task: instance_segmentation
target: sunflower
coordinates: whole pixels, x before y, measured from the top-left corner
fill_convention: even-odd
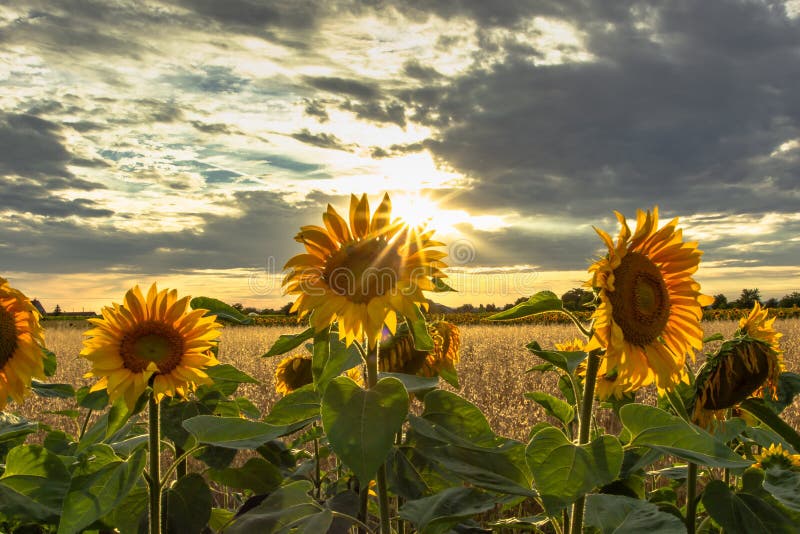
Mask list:
[[[750,396],[774,398],[777,388],[778,378],[784,367],[782,354],[778,341],[782,335],[774,330],[774,319],[767,319],[767,310],[762,310],[757,302],[747,317],[741,319],[739,327],[732,339],[724,342],[716,353],[710,356],[698,372],[695,384],[695,402],[693,412],[693,422],[708,429],[713,418],[724,421],[726,409],[734,407],[740,402]]]
[[[428,325],[428,330],[434,343],[434,348],[430,351],[420,351],[415,348],[413,335],[404,324],[396,334],[381,344],[381,349],[379,355],[379,367],[381,371],[411,374],[426,377],[434,377],[444,370],[454,371],[460,357],[460,336],[458,328],[454,324],[444,321],[436,321]]]
[[[294,355],[284,358],[278,365],[275,372],[276,391],[280,394],[285,395],[291,392],[313,382],[312,367],[312,360],[310,356],[298,355]]]
[[[612,396],[618,398],[622,398],[627,392],[626,386],[618,381],[618,376],[614,373],[609,374],[605,373],[598,373],[595,388],[595,394],[601,398],[606,399]],[[555,344],[555,350],[565,352],[586,352],[586,342],[578,338],[569,341]],[[585,379],[587,362],[584,360],[576,367],[576,373],[581,379]]]
[[[393,334],[397,325],[397,314],[413,318],[418,312],[416,305],[428,306],[421,290],[434,290],[433,277],[445,277],[440,269],[446,266],[440,261],[447,254],[432,248],[444,245],[431,240],[433,232],[410,227],[399,220],[391,221],[391,202],[387,194],[371,218],[367,196],[358,197],[351,195],[349,225],[330,205],[322,216],[325,227],[304,225],[294,239],[305,245],[306,253],[296,255],[283,267],[290,270],[284,280],[285,293],[298,295],[291,309],[301,318],[313,311],[310,323],[318,332],[338,320],[340,337],[347,345],[366,336],[372,348],[377,344],[384,323]]]
[[[700,286],[691,278],[699,265],[702,253],[694,242],[683,242],[681,229],[676,229],[677,217],[658,230],[658,207],[651,212],[637,211],[637,228],[632,236],[624,216],[616,212],[621,228],[616,244],[606,232],[595,229],[609,250],[607,256],[597,261],[588,268],[593,277],[586,284],[599,291],[600,304],[592,316],[594,323],[594,333],[585,350],[605,349],[598,374],[613,378],[620,392],[632,391],[655,382],[659,390],[670,389],[685,377],[684,363],[687,354],[694,355],[693,349],[701,350],[703,334],[699,324],[703,306],[713,303],[713,298],[699,293]]]
[[[783,467],[789,469],[795,469],[800,468],[800,454],[792,454],[788,451],[784,450],[780,444],[771,444],[765,451],[760,454],[755,455],[756,462],[751,466],[763,469],[773,466]]]
[[[39,323],[39,313],[24,294],[9,286],[8,281],[0,277],[0,410],[4,409],[10,396],[17,404],[22,402],[29,389],[32,378],[44,378],[43,341],[43,330]]]
[[[145,298],[137,285],[126,293],[123,304],[103,308],[102,318],[88,320],[95,326],[87,332],[81,356],[91,361],[92,369],[85,377],[101,377],[91,391],[107,389],[111,401],[123,396],[128,407],[132,408],[151,380],[156,402],[167,396],[184,396],[199,384],[212,383],[203,369],[219,363],[211,352],[220,334],[216,316],[204,316],[206,309],[189,310],[189,297],[178,299],[176,290],[158,290],[154,283]]]

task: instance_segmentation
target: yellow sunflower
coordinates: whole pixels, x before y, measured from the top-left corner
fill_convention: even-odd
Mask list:
[[[114,303],[112,307],[103,307],[102,318],[90,320],[94,327],[87,332],[81,356],[91,361],[92,369],[85,377],[101,377],[91,391],[107,389],[111,402],[123,396],[129,408],[133,407],[151,379],[155,397],[158,402],[165,396],[185,396],[198,385],[210,383],[212,379],[202,370],[219,363],[211,352],[220,334],[216,316],[204,316],[206,309],[189,310],[189,297],[178,299],[176,290],[158,290],[154,283],[145,298],[137,285],[127,292],[122,305]]]
[[[32,378],[44,378],[43,341],[43,330],[39,323],[39,314],[25,295],[10,286],[6,280],[0,277],[0,410],[4,409],[10,396],[16,403],[21,403],[29,390]]]
[[[283,268],[291,270],[284,279],[284,287],[287,294],[299,295],[290,310],[297,311],[300,319],[312,311],[311,324],[318,332],[338,320],[340,337],[348,346],[355,340],[362,341],[365,335],[373,348],[379,340],[384,323],[394,334],[398,314],[413,318],[417,312],[416,305],[428,306],[421,291],[435,289],[431,277],[445,277],[440,269],[446,266],[440,261],[447,254],[433,248],[445,246],[431,239],[433,232],[412,228],[398,220],[391,221],[391,202],[387,194],[371,218],[367,196],[358,197],[351,195],[349,225],[330,205],[322,216],[325,227],[304,225],[294,239],[304,244],[306,252],[292,257]]]
[[[632,235],[624,216],[615,212],[622,227],[616,244],[606,232],[595,229],[609,250],[607,256],[597,261],[588,269],[593,278],[586,283],[599,291],[600,304],[592,317],[594,321],[594,333],[585,350],[605,349],[605,354],[601,361],[599,375],[614,377],[619,391],[633,391],[654,382],[660,390],[670,389],[685,377],[684,363],[687,354],[694,356],[693,349],[701,350],[703,334],[699,324],[703,307],[712,303],[714,298],[700,294],[700,286],[691,278],[699,265],[702,253],[694,242],[683,242],[681,229],[676,229],[677,218],[658,229],[658,210],[656,206],[652,212],[637,211],[637,231]]]
[[[420,351],[415,348],[413,336],[406,326],[401,327],[396,334],[381,344],[381,349],[379,355],[379,370],[386,372],[392,372],[410,374],[426,377],[434,377],[439,375],[442,370],[455,371],[455,365],[460,361],[460,334],[458,329],[454,324],[444,321],[436,321],[428,325],[428,330],[434,343],[434,348],[430,351]]]
[[[765,469],[771,466],[778,466],[790,469],[795,468],[800,468],[800,454],[792,454],[788,451],[784,450],[780,444],[773,444],[760,454],[755,455],[756,462],[752,466],[758,468]]]
[[[595,388],[595,394],[602,399],[606,399],[612,396],[618,398],[622,398],[627,392],[627,386],[619,381],[615,374],[598,373]],[[586,342],[578,338],[574,338],[573,340],[562,343],[555,343],[556,350],[566,352],[586,352]],[[587,362],[585,360],[580,363],[576,369],[576,373],[581,379],[585,378]]]
[[[310,356],[298,355],[293,355],[285,358],[278,364],[275,374],[276,390],[279,394],[286,395],[291,392],[313,382],[312,367],[312,359]]]
[[[779,343],[781,335],[773,327],[774,319],[767,319],[767,312],[757,303],[747,317],[741,319],[739,328],[732,339],[723,343],[718,351],[709,357],[698,372],[695,382],[696,393],[693,414],[693,422],[708,429],[714,418],[723,421],[725,417],[725,409],[733,407],[746,398],[752,396],[774,398],[777,388],[779,376],[785,367]]]

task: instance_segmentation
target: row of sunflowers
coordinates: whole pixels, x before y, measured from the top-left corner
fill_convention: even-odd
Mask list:
[[[48,383],[59,358],[48,351],[38,314],[25,296],[0,278],[0,409],[0,530],[8,532],[200,533],[291,532],[489,532],[503,529],[575,534],[585,532],[794,532],[800,521],[800,435],[779,416],[800,390],[800,376],[785,371],[776,321],[756,304],[729,339],[705,337],[699,323],[710,300],[693,278],[702,257],[696,243],[684,242],[676,218],[659,227],[658,209],[638,213],[634,231],[620,213],[617,239],[597,229],[608,253],[590,265],[588,285],[596,296],[590,317],[568,311],[555,293],[544,291],[488,319],[502,321],[557,314],[574,323],[578,337],[547,349],[532,340],[526,347],[543,361],[529,372],[557,374],[561,398],[537,390],[526,394],[551,416],[531,427],[527,443],[495,434],[478,407],[440,384],[441,379],[458,389],[459,331],[453,322],[425,318],[426,292],[447,291],[443,246],[429,230],[392,217],[388,194],[373,213],[366,196],[352,196],[347,219],[330,206],[322,216],[323,226],[303,226],[295,238],[305,250],[288,261],[284,286],[306,330],[281,336],[263,357],[284,356],[275,376],[282,398],[263,416],[246,397],[236,395],[240,384],[259,381],[217,358],[222,321],[251,322],[215,299],[182,297],[174,290],[134,287],[91,322],[80,356],[89,364],[92,387]],[[31,394],[71,399],[83,423],[75,434],[30,422],[8,411]],[[695,375],[688,363],[709,339],[723,341]],[[612,434],[596,418],[597,402],[612,409],[622,430]],[[660,400],[653,406],[637,402],[637,391],[654,387]]]

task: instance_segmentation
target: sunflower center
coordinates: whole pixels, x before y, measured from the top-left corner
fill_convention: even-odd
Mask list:
[[[123,336],[120,346],[120,354],[123,358],[124,366],[133,372],[143,372],[151,362],[156,364],[160,373],[168,373],[180,363],[184,352],[184,344],[182,336],[172,327],[156,321],[148,321],[139,325],[133,330]]]
[[[0,368],[1,370],[12,357],[17,347],[17,330],[14,315],[0,306]]]
[[[373,238],[346,244],[328,258],[323,275],[324,279],[333,292],[359,304],[368,302],[374,298],[387,294],[394,290],[398,280],[401,263],[401,258],[396,248],[383,238]]]
[[[669,294],[660,269],[646,256],[637,252],[631,252],[624,257],[618,267],[614,269],[615,291],[609,293],[614,321],[620,326],[627,341],[635,345],[644,346],[654,341],[661,335],[669,317],[670,305]]]

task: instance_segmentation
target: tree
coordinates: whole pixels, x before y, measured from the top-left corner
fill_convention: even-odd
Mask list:
[[[283,306],[278,310],[278,313],[285,315],[290,315],[290,311],[293,304],[293,302],[289,302]]]
[[[53,312],[52,315],[61,315],[62,311],[61,307],[57,304],[55,307]]]
[[[764,307],[767,308],[774,308],[778,307],[778,302],[779,302],[777,298],[771,298],[766,301],[765,300]]]
[[[725,309],[729,307],[728,298],[723,294],[714,295],[714,303],[710,306],[714,309]]]
[[[585,310],[585,305],[593,301],[594,299],[594,293],[581,288],[573,288],[562,295],[561,298],[565,309],[572,311],[580,311]]]
[[[779,301],[779,307],[789,308],[795,306],[800,307],[800,292],[795,291],[782,297]]]
[[[739,298],[736,302],[736,307],[741,308],[752,308],[756,302],[761,303],[760,289],[756,288],[751,289],[743,289]]]
[[[241,312],[242,312],[243,308],[244,308],[243,304],[239,303],[236,303],[232,305],[233,308]]]

